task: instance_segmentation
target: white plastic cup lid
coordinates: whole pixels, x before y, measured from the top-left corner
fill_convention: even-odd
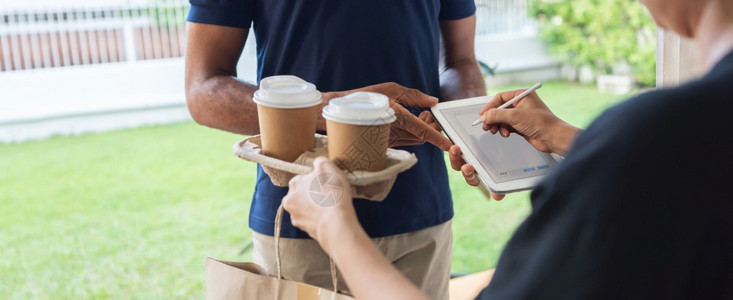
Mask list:
[[[323,108],[323,117],[328,120],[341,123],[356,125],[380,125],[392,123],[396,120],[394,112],[389,106],[389,101],[387,96],[378,93],[368,92],[356,92],[346,96],[337,98],[330,100],[328,105]]]
[[[259,89],[254,94],[253,101],[258,104],[270,107],[279,108],[291,109],[309,107],[322,103],[321,93],[316,90],[315,85],[307,82],[296,76],[290,75],[278,75],[267,77],[261,80]]]

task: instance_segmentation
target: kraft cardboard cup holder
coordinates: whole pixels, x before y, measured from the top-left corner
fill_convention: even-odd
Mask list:
[[[233,147],[233,152],[237,157],[262,165],[263,169],[270,177],[273,184],[282,187],[286,187],[292,177],[308,173],[313,170],[313,162],[317,156],[328,156],[327,147],[327,135],[315,134],[315,146],[313,150],[304,152],[293,162],[288,162],[262,154],[260,135],[252,136],[238,142]],[[346,172],[346,176],[352,187],[353,197],[376,201],[383,201],[389,193],[399,173],[406,171],[417,163],[417,159],[415,155],[406,151],[388,148],[385,168],[379,171],[358,171]]]

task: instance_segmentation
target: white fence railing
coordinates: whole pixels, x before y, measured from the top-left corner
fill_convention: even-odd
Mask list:
[[[183,56],[184,51],[185,19],[189,5],[187,0],[142,0],[70,1],[77,4],[63,4],[69,1],[47,1],[50,5],[25,6],[20,3],[9,9],[0,7],[0,71],[6,71],[143,60]],[[536,32],[535,22],[527,16],[527,0],[477,0],[477,36],[514,35]]]
[[[536,33],[536,22],[528,16],[528,7],[527,0],[476,0],[477,11],[476,14],[477,18],[476,33],[480,36],[524,35]]]
[[[0,8],[0,71],[6,71],[67,66],[154,59],[182,56],[184,51],[185,27],[185,18],[188,8],[188,2],[184,0],[158,0],[143,2],[119,1],[118,5],[110,5],[110,0],[101,5],[92,1],[84,5],[69,6],[60,1],[53,7],[17,7],[9,9]]]

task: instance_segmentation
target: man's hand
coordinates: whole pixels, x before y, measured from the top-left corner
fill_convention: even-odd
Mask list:
[[[524,98],[514,103],[512,108],[498,109],[496,108],[523,92],[523,89],[499,93],[479,111],[480,119],[483,123],[483,129],[495,134],[499,132],[503,137],[508,137],[512,131],[521,135],[536,149],[543,152],[550,152],[564,155],[570,148],[575,137],[581,130],[567,123],[555,116],[540,98],[537,93],[533,92]]]
[[[331,161],[324,157],[317,157],[314,162],[314,169],[310,174],[296,176],[290,180],[288,194],[284,197],[282,202],[284,209],[290,213],[292,224],[305,231],[313,238],[319,242],[324,251],[329,252],[332,248],[330,242],[339,239],[341,235],[360,230],[360,225],[357,219],[352,200],[351,187],[346,178],[345,174]]]
[[[430,123],[428,123],[428,118],[429,112],[422,112],[418,118],[402,106],[421,107],[432,107],[438,103],[438,99],[434,97],[426,95],[418,90],[404,87],[396,83],[390,82],[365,87],[353,90],[336,92],[325,92],[322,94],[324,101],[323,106],[327,105],[327,102],[334,98],[344,96],[354,92],[363,91],[380,93],[387,96],[390,100],[390,106],[395,112],[396,121],[391,124],[390,143],[390,147],[395,146],[418,145],[428,142],[436,146],[445,151],[453,144],[439,132],[439,127],[435,121],[430,118]],[[325,124],[319,124],[319,128],[325,128]]]
[[[452,168],[457,171],[460,171],[464,177],[464,179],[469,185],[474,186],[479,186],[480,182],[472,165],[466,163],[462,156],[462,150],[456,145],[452,145],[449,150],[449,158]],[[497,194],[491,193],[491,196],[493,199],[498,201],[503,199],[505,195],[501,194]]]

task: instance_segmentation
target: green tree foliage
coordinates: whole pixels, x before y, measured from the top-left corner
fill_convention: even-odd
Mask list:
[[[542,39],[549,43],[551,53],[564,63],[577,67],[589,67],[593,70],[602,74],[620,73],[619,66],[628,65],[639,82],[645,85],[653,85],[655,80],[656,54],[656,26],[646,9],[636,0],[575,0],[571,1],[553,0],[530,0],[530,14],[539,19]]]

